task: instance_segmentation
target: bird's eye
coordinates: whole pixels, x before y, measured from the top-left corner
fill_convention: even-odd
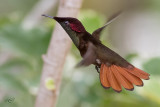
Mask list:
[[[67,25],[69,24],[69,21],[67,21],[63,22]]]

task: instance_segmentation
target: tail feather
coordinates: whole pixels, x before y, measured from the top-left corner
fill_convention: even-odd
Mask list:
[[[118,92],[121,92],[122,89],[121,86],[117,80],[114,74],[113,73],[113,72],[109,66],[108,70],[109,68],[108,79],[110,84],[113,89]]]
[[[121,84],[125,89],[129,90],[133,90],[134,88],[133,84],[137,86],[143,86],[143,81],[140,79],[149,79],[149,74],[137,68],[130,69],[122,67],[115,65],[113,65],[109,66],[105,64],[101,64],[100,75],[100,80],[103,87],[107,88],[112,87],[115,91],[120,92],[122,89]]]
[[[128,90],[133,90],[134,88],[133,84],[131,82],[118,72],[117,71],[115,67],[116,66],[112,66],[111,68],[118,81],[120,82],[120,85],[121,83],[123,87]]]
[[[108,73],[108,68],[103,64],[102,63],[100,70],[101,71],[100,74],[100,79],[101,83],[104,88],[110,88],[110,85],[107,77]]]
[[[136,76],[143,79],[148,80],[149,78],[149,74],[137,68],[131,69],[127,69],[125,68],[127,71]]]
[[[140,71],[138,72],[146,76],[150,76],[151,75],[137,68],[135,68],[136,71]]]
[[[132,83],[138,86],[143,86],[143,83],[141,79],[134,75],[125,70],[125,69],[118,66],[115,66],[116,69],[117,67],[117,71],[118,71],[126,78]]]

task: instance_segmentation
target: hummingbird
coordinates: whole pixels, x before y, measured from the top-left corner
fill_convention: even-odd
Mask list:
[[[111,88],[118,93],[122,91],[122,87],[123,87],[127,90],[131,91],[134,90],[134,85],[137,86],[143,86],[143,82],[142,79],[147,80],[149,80],[149,76],[151,75],[137,68],[127,61],[122,57],[118,54],[109,48],[102,44],[101,40],[100,42],[100,37],[101,33],[105,27],[106,27],[120,16],[121,12],[118,12],[110,17],[105,25],[101,27],[96,30],[91,34],[87,32],[85,28],[82,24],[77,18],[69,17],[54,17],[43,14],[42,16],[48,17],[53,19],[59,23],[69,36],[73,42],[80,52],[80,56],[81,55],[83,59],[77,64],[77,67],[84,66],[88,66],[92,64],[95,65],[96,70],[99,74],[100,80],[101,85],[106,89]]]

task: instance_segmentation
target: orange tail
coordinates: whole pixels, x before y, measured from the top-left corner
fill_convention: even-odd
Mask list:
[[[150,75],[147,73],[137,68],[130,69],[122,67],[116,65],[112,65],[108,67],[107,65],[103,64],[101,64],[100,75],[100,81],[102,85],[104,88],[108,88],[112,87],[115,91],[120,92],[122,91],[121,85],[122,86],[126,89],[132,91],[134,88],[133,84],[137,86],[143,86],[143,81],[140,79],[143,79],[148,80]]]

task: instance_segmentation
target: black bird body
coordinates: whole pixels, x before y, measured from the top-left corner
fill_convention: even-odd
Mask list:
[[[102,63],[108,63],[106,64],[111,65],[113,64],[118,65],[123,67],[127,67],[127,65],[130,65],[126,60],[116,53],[101,43],[101,41],[96,39],[95,37],[88,33],[84,33],[82,34],[78,34],[82,36],[79,36],[79,44],[78,48],[82,57],[86,54],[89,44],[90,43],[92,43],[95,47],[95,52],[94,50],[95,55],[95,59],[93,63],[91,63],[100,67],[101,64],[97,63],[96,60],[97,59]]]
[[[70,17],[53,17],[45,15],[42,15],[48,17],[55,19],[59,24],[60,24],[70,37],[75,45],[79,50],[81,55],[83,58],[81,62],[77,65],[77,67],[82,66],[87,66],[91,64],[94,64],[96,67],[97,71],[99,71],[98,68],[100,68],[100,81],[103,87],[106,88],[112,87],[115,91],[120,92],[122,89],[121,85],[122,86],[126,89],[128,90],[132,90],[134,89],[133,85],[142,86],[143,86],[143,81],[140,79],[149,79],[149,74],[135,67],[115,52],[110,49],[104,45],[103,45],[99,39],[101,31],[115,19],[119,14],[115,15],[113,16],[115,17],[111,17],[107,24],[106,24],[102,27],[96,30],[91,34],[87,32],[82,24],[78,19]]]

